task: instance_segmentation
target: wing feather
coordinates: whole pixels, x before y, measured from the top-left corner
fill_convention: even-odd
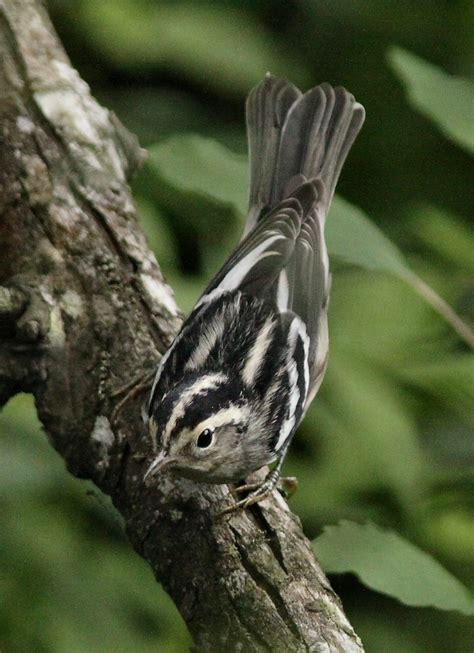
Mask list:
[[[247,293],[261,296],[278,305],[278,286],[280,274],[289,263],[293,255],[296,243],[300,234],[303,221],[318,200],[317,188],[318,184],[307,182],[296,189],[293,195],[280,202],[273,210],[265,216],[240,244],[203,293],[196,307],[200,306],[223,292],[240,290]]]
[[[327,314],[330,286],[329,264],[324,234],[324,225],[340,170],[364,119],[364,109],[344,88],[322,84],[303,94],[288,81],[267,76],[264,81],[252,90],[247,101],[247,120],[251,174],[248,218],[241,242],[205,290],[189,318],[191,321],[214,298],[226,292],[242,292],[272,303],[282,316],[296,316],[301,324],[301,333],[309,375],[305,387],[306,406],[322,380],[328,353]],[[201,344],[204,352],[211,345],[206,341]],[[174,364],[179,354],[175,352],[170,362]]]

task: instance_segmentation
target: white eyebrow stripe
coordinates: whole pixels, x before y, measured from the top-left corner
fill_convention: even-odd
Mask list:
[[[266,354],[272,341],[272,334],[275,324],[271,316],[269,316],[256,337],[252,346],[248,354],[248,358],[242,372],[242,378],[247,385],[251,386],[257,376],[260,369],[264,362]]]
[[[191,429],[186,427],[180,435],[180,442],[179,447],[181,448],[196,439],[203,430],[207,428],[214,430],[226,425],[241,423],[247,421],[250,415],[250,408],[247,406],[242,406],[234,404],[224,408],[207,418]]]
[[[216,373],[214,374],[209,374],[198,379],[188,388],[183,392],[174,407],[166,425],[163,435],[163,443],[167,442],[178,420],[184,416],[191,399],[196,395],[201,393],[205,390],[213,389],[228,379],[224,374]]]
[[[249,407],[234,404],[220,410],[211,416],[204,420],[193,429],[193,433],[196,433],[208,428],[216,429],[227,424],[236,423],[240,423],[249,417]]]

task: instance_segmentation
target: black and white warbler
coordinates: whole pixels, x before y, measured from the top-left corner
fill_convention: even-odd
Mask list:
[[[249,489],[250,493],[232,508],[245,507],[261,500],[275,487],[293,435],[322,382],[328,360],[328,336],[327,315],[330,285],[329,263],[324,236],[325,221],[341,168],[364,120],[364,109],[345,88],[322,84],[303,94],[291,83],[268,75],[249,95],[246,108],[250,161],[250,187],[249,212],[242,240],[200,298],[159,365],[147,407],[147,419],[156,455],[145,476],[148,481],[165,468],[196,481],[215,483],[239,482],[257,469],[276,461],[276,465],[261,485]]]

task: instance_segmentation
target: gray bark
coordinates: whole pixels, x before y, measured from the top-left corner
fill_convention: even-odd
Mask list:
[[[143,151],[112,113],[98,105],[64,53],[41,2],[33,0],[0,0],[0,253],[0,406],[19,391],[33,392],[39,416],[52,445],[61,453],[72,475],[93,480],[112,500],[123,516],[130,541],[175,601],[194,639],[196,651],[363,651],[362,646],[313,554],[299,522],[278,494],[246,512],[219,519],[214,515],[230,501],[227,487],[207,486],[167,477],[155,488],[146,488],[142,479],[151,448],[139,415],[143,396],[133,397],[113,421],[114,410],[124,396],[123,387],[153,369],[180,326],[180,312],[140,229],[127,181],[143,159]]]

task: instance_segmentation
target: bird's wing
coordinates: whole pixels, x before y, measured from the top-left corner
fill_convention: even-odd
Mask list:
[[[282,311],[289,309],[287,288],[280,285],[281,274],[290,263],[295,253],[295,249],[302,233],[302,226],[322,200],[324,190],[320,182],[313,180],[298,186],[291,195],[276,205],[274,209],[261,219],[256,226],[239,245],[203,293],[194,310],[199,310],[201,306],[224,292],[240,291],[251,295],[258,296],[276,305]],[[287,276],[293,283],[293,275]]]

